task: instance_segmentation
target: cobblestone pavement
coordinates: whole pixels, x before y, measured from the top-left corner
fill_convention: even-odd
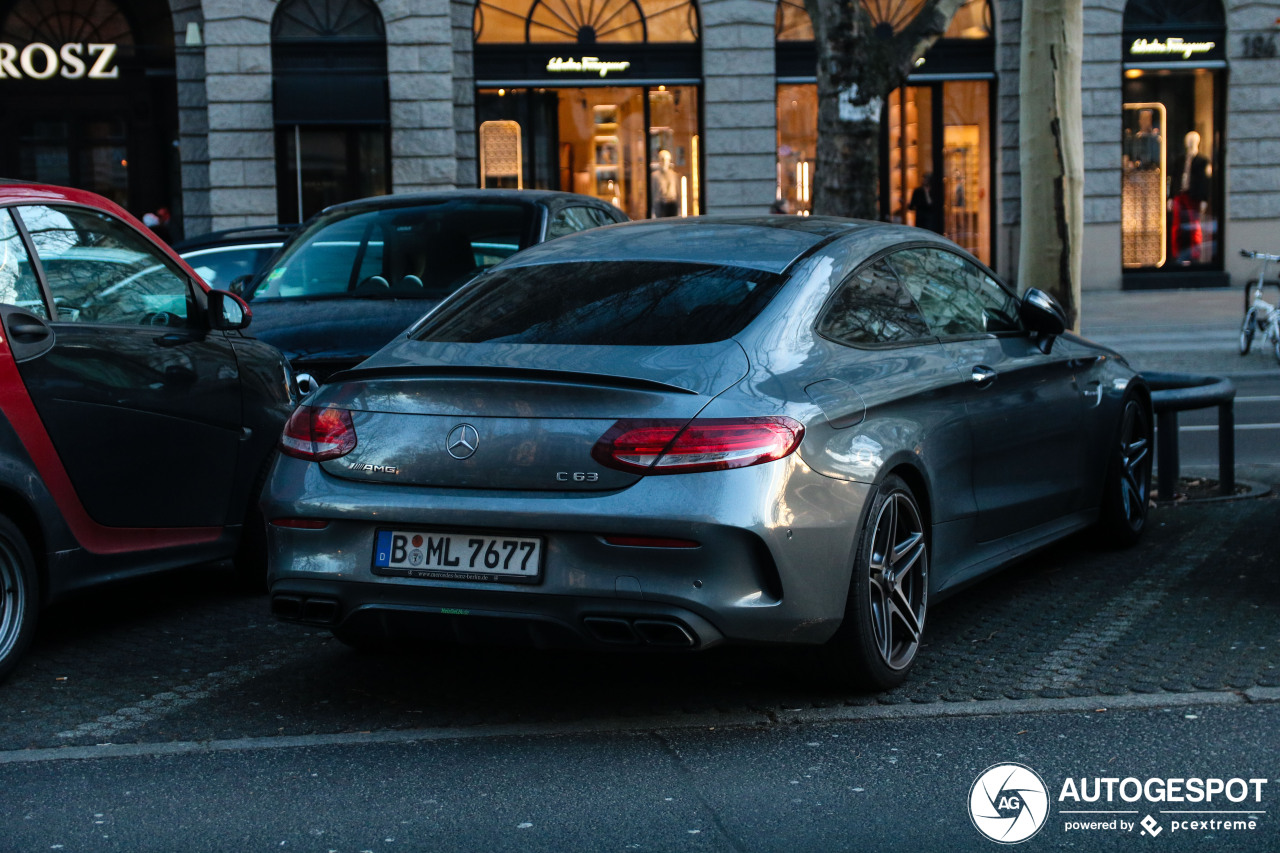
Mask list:
[[[1080,535],[931,608],[926,649],[907,685],[882,696],[825,691],[794,675],[795,658],[760,650],[725,650],[700,655],[630,656],[501,649],[421,647],[382,657],[359,656],[319,631],[278,624],[266,613],[266,598],[235,593],[228,570],[212,565],[70,601],[45,613],[33,651],[0,692],[0,750],[110,743],[144,743],[524,723],[599,722],[651,717],[678,726],[683,715],[756,712],[772,717],[793,709],[893,703],[971,703],[986,700],[1229,691],[1280,685],[1280,498],[1156,508],[1149,534],[1138,548],[1119,552],[1098,550]]]

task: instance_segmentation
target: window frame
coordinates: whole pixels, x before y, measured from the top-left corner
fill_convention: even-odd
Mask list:
[[[851,285],[854,278],[868,268],[884,260],[903,247],[880,250],[859,264],[843,278],[832,290],[817,313],[812,326],[813,333],[822,339],[841,346],[861,350],[885,350],[916,346],[929,342],[937,342],[938,337],[928,322],[915,299],[902,281],[899,272],[890,265],[890,269],[902,291],[915,307],[929,333],[928,335],[901,340],[866,343],[841,340],[822,331],[821,326],[824,318],[830,314],[843,290]]]
[[[1009,297],[1016,306],[1021,302],[1019,295],[988,267],[975,257],[961,249],[926,241],[921,241],[901,245],[881,253],[887,258],[902,252],[921,249],[931,249],[955,256],[969,263],[994,283]],[[1031,334],[1016,311],[1014,317],[1020,328],[1015,330],[965,332],[958,334],[943,334],[934,328],[926,313],[921,309],[921,316],[938,341],[959,341],[989,338],[1025,336]],[[920,309],[919,303],[908,289],[908,294]],[[895,273],[902,279],[902,273],[894,268]]]
[[[77,202],[58,199],[21,199],[5,205],[16,224],[38,280],[49,314],[46,321],[51,324],[72,324],[78,327],[100,327],[120,329],[135,328],[148,328],[161,330],[208,329],[206,292],[186,269],[148,236],[126,220],[107,210]],[[189,310],[183,326],[152,325],[137,323],[110,323],[62,319],[44,264],[22,214],[22,209],[28,207],[64,208],[108,218],[141,240],[184,285]]]

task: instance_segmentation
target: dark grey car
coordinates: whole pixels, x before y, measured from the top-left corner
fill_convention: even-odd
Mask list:
[[[530,245],[588,228],[625,221],[627,216],[611,205],[589,196],[561,192],[475,189],[379,196],[329,207],[312,219],[244,290],[254,312],[254,335],[282,350],[296,371],[322,383],[334,372],[353,366],[378,350],[471,277]]]
[[[290,420],[263,502],[270,529],[272,611],[282,619],[326,626],[353,644],[424,632],[461,638],[513,633],[535,643],[700,649],[727,642],[807,646],[832,672],[885,688],[903,680],[920,646],[928,604],[982,575],[1091,524],[1119,543],[1133,543],[1144,527],[1151,465],[1150,392],[1119,354],[1064,332],[1061,309],[1039,290],[1019,299],[984,267],[944,238],[913,228],[821,218],[773,217],[643,222],[590,231],[532,248],[473,281],[396,342],[318,392]]]

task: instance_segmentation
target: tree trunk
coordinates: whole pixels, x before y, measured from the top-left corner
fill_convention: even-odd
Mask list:
[[[855,2],[806,1],[813,24],[818,52],[817,75],[819,108],[813,203],[814,213],[872,219],[878,219],[880,123],[885,94],[897,85],[896,73],[888,59],[889,41],[875,38],[869,18]]]
[[[1083,140],[1081,98],[1081,52],[1083,41],[1082,0],[1024,0],[1022,12],[1020,67],[1019,161],[1021,177],[1021,214],[1018,280],[1021,290],[1037,287],[1052,293],[1064,307],[1071,327],[1078,330],[1081,285],[1083,212]]]

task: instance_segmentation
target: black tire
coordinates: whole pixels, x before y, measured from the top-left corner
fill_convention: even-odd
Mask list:
[[[917,501],[909,486],[896,475],[888,475],[875,494],[860,539],[854,561],[844,619],[837,633],[823,648],[820,657],[827,674],[844,683],[883,691],[904,683],[921,645],[927,610],[930,537]]]
[[[1274,342],[1273,349],[1277,362],[1280,362],[1280,338],[1276,338],[1278,339]]]
[[[1241,356],[1248,355],[1257,330],[1257,318],[1255,309],[1251,308],[1247,312],[1241,328],[1239,347]]]
[[[1137,543],[1145,529],[1149,503],[1154,441],[1149,407],[1136,397],[1129,397],[1123,403],[1120,421],[1110,452],[1098,526],[1105,542],[1116,547],[1127,547]]]
[[[249,592],[264,593],[267,589],[267,572],[268,568],[266,523],[258,504],[264,485],[279,452],[273,449],[268,455],[260,469],[252,487],[241,529],[241,537],[232,561],[238,585]]]
[[[26,540],[16,526],[8,518],[0,517],[0,682],[6,679],[14,670],[33,638],[38,614],[39,594],[35,561]]]

